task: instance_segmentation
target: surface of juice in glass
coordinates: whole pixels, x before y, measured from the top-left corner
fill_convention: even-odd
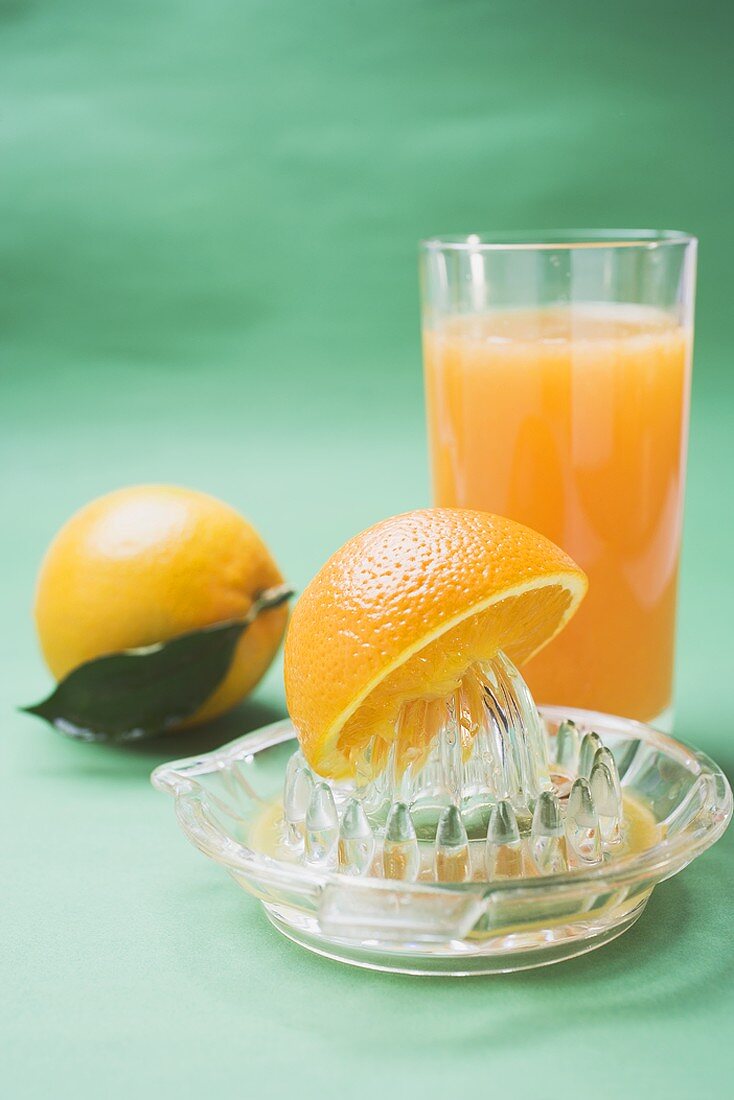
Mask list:
[[[643,307],[602,305],[518,310],[449,318],[436,330],[424,331],[427,406],[436,504],[486,510],[509,516],[538,530],[565,549],[588,572],[591,588],[570,625],[523,670],[537,701],[573,705],[649,720],[662,713],[671,703],[677,578],[681,529],[691,341],[689,332],[664,313]]]

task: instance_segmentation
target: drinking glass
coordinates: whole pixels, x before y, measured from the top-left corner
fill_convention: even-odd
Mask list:
[[[537,701],[587,708],[667,725],[671,718],[676,600],[682,521],[692,348],[696,239],[681,232],[576,230],[524,235],[478,234],[425,240],[421,246],[425,386],[435,504],[498,512],[537,529],[566,550],[588,572],[589,593],[566,629],[523,670]]]

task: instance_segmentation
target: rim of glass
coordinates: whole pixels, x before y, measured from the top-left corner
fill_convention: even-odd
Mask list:
[[[569,250],[584,248],[653,248],[663,246],[683,246],[696,243],[697,239],[694,235],[677,230],[629,229],[552,229],[535,231],[489,231],[476,233],[437,235],[420,240],[421,249],[428,252],[457,251]]]

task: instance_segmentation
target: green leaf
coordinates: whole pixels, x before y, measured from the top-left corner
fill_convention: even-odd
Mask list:
[[[38,704],[20,709],[43,718],[61,732],[73,738],[88,741],[128,741],[157,735],[176,725],[194,713],[214,692],[228,672],[239,638],[257,616],[283,604],[294,592],[284,585],[263,592],[254,602],[244,620],[221,623],[179,636],[167,642],[105,656],[88,662],[75,669],[60,683],[49,697]]]

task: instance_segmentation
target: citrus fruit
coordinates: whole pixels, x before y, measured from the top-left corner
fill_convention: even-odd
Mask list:
[[[218,622],[243,619],[258,593],[282,583],[282,575],[263,541],[252,525],[230,506],[204,493],[172,486],[143,485],[112,492],[86,505],[62,527],[47,550],[38,578],[34,610],[40,644],[49,669],[58,680],[84,662],[103,655],[161,642]],[[186,725],[216,716],[236,704],[253,688],[271,663],[285,629],[287,609],[283,606],[262,612],[241,636],[229,672],[211,697],[187,720]]]
[[[392,517],[355,536],[336,552],[309,584],[296,604],[285,642],[285,682],[288,707],[308,762],[323,776],[338,778],[353,774],[357,757],[368,747],[391,742],[400,714],[415,714],[414,702],[442,699],[457,689],[469,667],[503,650],[514,663],[523,663],[549,641],[574,613],[588,586],[583,572],[563,551],[538,533],[518,523],[489,513],[456,509],[426,509]],[[430,737],[430,722],[422,736]]]

